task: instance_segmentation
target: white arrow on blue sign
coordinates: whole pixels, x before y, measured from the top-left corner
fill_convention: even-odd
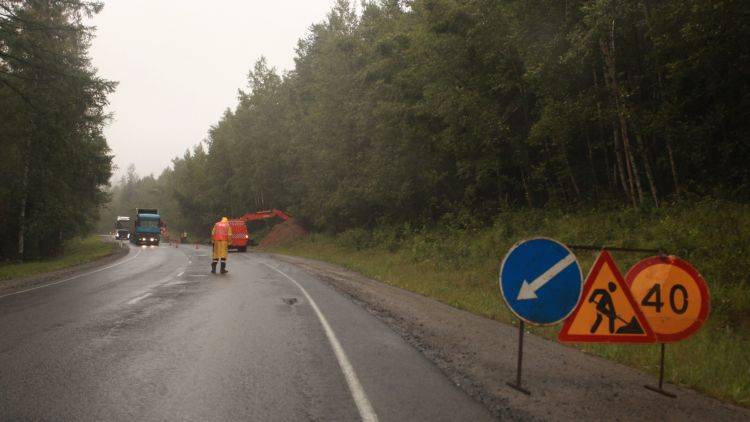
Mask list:
[[[521,319],[531,324],[540,325],[551,325],[564,320],[574,309],[580,298],[582,287],[582,275],[580,266],[574,254],[564,245],[552,239],[538,237],[516,243],[504,258],[500,272],[500,287],[504,300],[513,313]]]

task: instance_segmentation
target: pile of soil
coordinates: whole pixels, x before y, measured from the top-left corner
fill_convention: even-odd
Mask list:
[[[275,225],[261,241],[259,245],[261,247],[271,247],[283,245],[291,242],[307,235],[308,233],[303,227],[296,223],[294,219],[290,219],[282,223]]]

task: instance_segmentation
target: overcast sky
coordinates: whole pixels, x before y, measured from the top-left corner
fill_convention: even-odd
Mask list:
[[[291,69],[297,40],[307,35],[310,24],[323,21],[335,0],[106,0],[104,10],[92,20],[97,29],[90,53],[94,64],[102,77],[120,82],[116,92],[110,96],[110,110],[116,116],[104,132],[115,156],[115,178],[122,174],[132,162],[140,175],[159,174],[174,158],[204,139],[210,126],[218,121],[225,109],[236,105],[237,89],[246,87],[246,76],[253,63],[263,54],[278,71]]]

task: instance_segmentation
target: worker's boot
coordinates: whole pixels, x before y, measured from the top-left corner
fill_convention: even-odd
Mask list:
[[[226,270],[226,263],[227,262],[223,261],[221,263],[221,268],[220,270],[221,274],[224,274],[228,272],[228,270]]]
[[[218,262],[214,261],[211,264],[211,273],[216,273],[216,269],[217,263]]]

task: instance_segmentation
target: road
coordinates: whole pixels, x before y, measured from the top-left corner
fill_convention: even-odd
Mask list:
[[[492,420],[490,413],[447,379],[442,372],[383,323],[354,302],[292,264],[253,254],[230,254],[229,275],[210,275],[208,248],[132,247],[126,257],[99,269],[45,287],[0,297],[0,420],[382,420]]]

